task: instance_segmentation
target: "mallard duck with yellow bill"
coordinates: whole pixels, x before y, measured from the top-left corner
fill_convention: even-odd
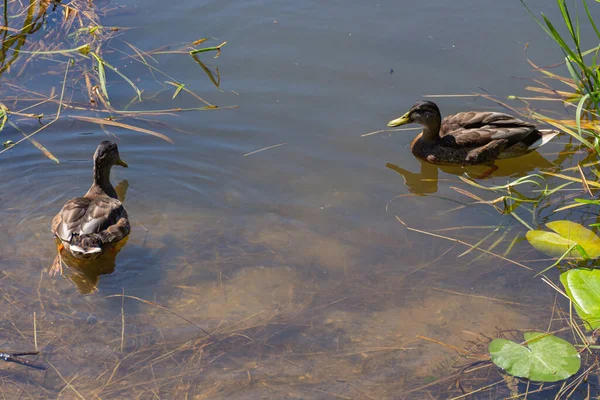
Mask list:
[[[464,165],[491,164],[498,159],[517,157],[528,153],[547,143],[557,135],[559,131],[547,129],[539,129],[534,125],[507,114],[496,112],[463,112],[442,118],[438,106],[430,101],[421,101],[412,106],[409,111],[400,117],[389,122],[388,127],[394,127],[414,123],[422,125],[424,130],[412,141],[411,150],[414,155],[428,162],[436,164],[451,164]]]

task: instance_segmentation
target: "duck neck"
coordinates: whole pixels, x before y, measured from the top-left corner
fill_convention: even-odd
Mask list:
[[[439,134],[440,130],[441,122],[439,119],[428,124],[423,126],[423,130],[422,137],[425,141],[430,142],[434,142],[439,140],[440,138]]]
[[[110,182],[110,172],[111,168],[106,166],[102,165],[95,164],[93,171],[93,183],[92,187],[88,193],[95,192],[99,189],[105,193],[110,197],[117,198],[116,192],[114,188]]]

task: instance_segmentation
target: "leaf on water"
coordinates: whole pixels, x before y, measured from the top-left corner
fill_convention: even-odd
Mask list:
[[[531,230],[526,233],[526,238],[535,249],[549,256],[556,257],[560,257],[572,247],[577,244],[571,240],[566,239],[555,233],[546,231],[536,230]],[[574,248],[568,256],[571,257],[582,257]]]
[[[548,223],[546,226],[558,234],[564,237],[574,241],[582,247],[590,258],[596,258],[600,257],[600,238],[592,231],[577,223],[566,220],[560,220]]]
[[[176,89],[174,94],[173,95],[172,99],[175,99],[180,92],[185,86],[185,84],[181,83],[183,84],[179,84]]]
[[[549,335],[542,332],[528,332],[523,335],[527,342],[526,346],[504,339],[495,339],[491,341],[488,347],[492,361],[499,367],[511,375],[540,382],[554,382],[566,379],[573,375],[580,369],[581,363],[580,357],[575,347],[568,342],[553,335]]]
[[[586,329],[591,330],[600,327],[600,270],[572,269],[560,275],[560,280],[564,287],[567,294],[575,306],[576,311],[580,318],[586,322]]]
[[[531,245],[539,251],[547,255],[555,257],[560,257],[565,255],[569,250],[569,253],[565,256],[586,259],[590,258],[594,259],[600,257],[600,238],[592,231],[577,223],[565,220],[549,222],[546,226],[555,232],[551,232],[538,230],[531,230],[527,232],[526,236]]]

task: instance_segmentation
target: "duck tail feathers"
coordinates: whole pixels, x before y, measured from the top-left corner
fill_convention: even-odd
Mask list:
[[[539,129],[540,137],[540,139],[539,139],[530,146],[530,150],[534,150],[548,143],[549,142],[561,132],[557,130],[547,129]]]
[[[103,249],[99,247],[85,248],[85,249],[79,246],[75,245],[71,245],[69,248],[72,253],[76,253],[82,255],[90,255],[100,253]]]
[[[69,249],[71,253],[77,258],[86,257],[97,255],[102,252],[102,241],[100,235],[95,233],[93,234],[85,234],[81,235],[77,234],[73,234],[71,238]]]

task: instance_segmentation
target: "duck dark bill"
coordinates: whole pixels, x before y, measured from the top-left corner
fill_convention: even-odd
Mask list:
[[[128,164],[121,159],[119,158],[116,163],[117,163],[117,165],[127,168],[128,168]]]
[[[411,122],[409,116],[410,112],[406,113],[400,117],[391,121],[386,125],[389,127],[394,127],[401,126],[407,124]]]

